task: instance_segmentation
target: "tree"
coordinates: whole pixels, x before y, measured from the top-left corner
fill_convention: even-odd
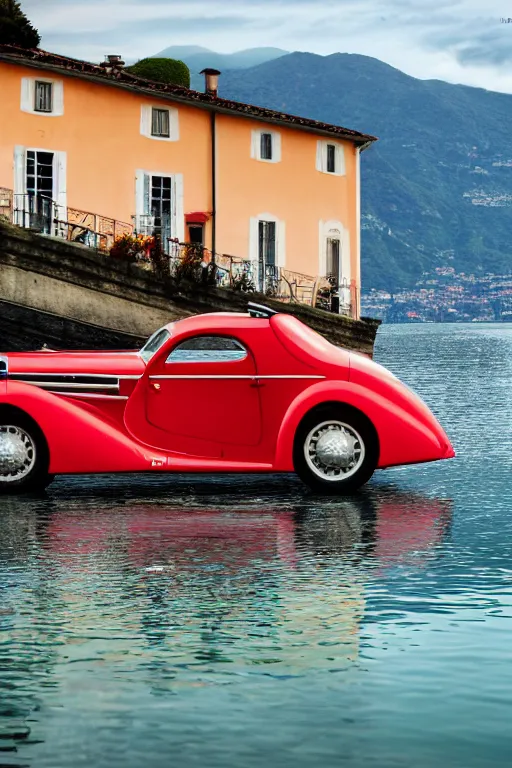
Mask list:
[[[190,71],[186,64],[182,61],[168,58],[146,58],[127,68],[127,71],[136,76],[146,79],[169,84],[179,85],[188,88],[190,87]]]
[[[29,49],[38,47],[41,39],[39,33],[32,25],[21,9],[20,3],[15,0],[0,0],[0,44],[9,44],[18,46]]]

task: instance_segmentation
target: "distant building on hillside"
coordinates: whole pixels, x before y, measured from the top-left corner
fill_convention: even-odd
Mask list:
[[[359,132],[221,98],[217,93],[218,71],[205,69],[206,92],[143,80],[127,73],[119,57],[109,57],[101,66],[40,51],[29,51],[0,45],[0,187],[13,191],[14,205],[22,225],[33,210],[46,215],[48,234],[59,234],[70,220],[70,211],[90,212],[122,222],[143,233],[161,232],[164,243],[174,241],[202,243],[215,254],[228,254],[253,261],[260,289],[274,269],[280,268],[308,276],[332,276],[336,284],[355,287],[356,305],[352,307],[352,316],[359,317],[360,277],[360,152],[376,139]]]

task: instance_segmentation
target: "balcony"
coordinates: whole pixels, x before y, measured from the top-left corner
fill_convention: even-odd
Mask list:
[[[176,278],[182,277],[197,282],[249,293],[259,293],[286,303],[300,303],[357,319],[358,296],[355,281],[339,283],[333,276],[310,276],[270,264],[226,254],[213,254],[206,247],[189,243],[182,243],[171,237],[170,219],[151,216],[132,216],[132,224],[69,207],[63,208],[49,198],[39,195],[19,195],[0,187],[0,214],[14,224],[45,236],[64,238],[104,253],[109,253],[116,239],[124,235],[140,234],[159,239],[165,260],[165,272]],[[157,268],[148,256],[146,260],[148,268]]]

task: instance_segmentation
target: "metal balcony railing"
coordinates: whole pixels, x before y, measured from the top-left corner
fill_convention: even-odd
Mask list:
[[[160,217],[152,215],[136,215],[132,216],[133,230],[135,234],[141,234],[145,236],[157,236],[160,240],[163,249],[165,253],[171,253],[171,241],[172,237],[171,222],[171,216],[165,215]]]
[[[40,234],[50,235],[54,234],[55,227],[54,222],[57,216],[57,205],[51,198],[43,195],[27,193],[25,194],[13,194],[13,223],[24,228],[30,229]]]
[[[226,254],[216,253],[214,259],[210,250],[201,245],[180,242],[172,237],[170,217],[133,216],[131,224],[77,209],[60,207],[47,196],[26,194],[19,195],[6,188],[0,188],[0,214],[16,225],[45,235],[60,237],[103,252],[109,252],[117,238],[121,236],[142,234],[148,237],[156,236],[160,243],[164,257],[168,262],[168,274],[245,292],[259,292],[287,303],[300,303],[356,318],[359,298],[355,281],[340,280],[333,276],[310,276],[277,266]]]
[[[5,216],[12,224],[46,235],[60,237],[99,250],[106,251],[111,248],[116,238],[124,234],[130,234],[134,231],[132,225],[111,218],[69,207],[60,206],[49,197],[29,193],[21,194],[13,193],[10,189],[0,187],[0,215]]]

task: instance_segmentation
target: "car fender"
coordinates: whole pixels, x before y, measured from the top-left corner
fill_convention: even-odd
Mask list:
[[[48,445],[50,456],[50,465],[49,470],[51,474],[62,474],[142,471],[166,465],[166,456],[135,442],[127,435],[99,416],[62,397],[28,384],[8,382],[5,388],[0,384],[0,406],[5,405],[16,407],[27,414],[38,424],[44,435]]]
[[[379,444],[379,456],[378,467],[382,468],[400,464],[432,461],[443,458],[446,448],[433,430],[412,413],[382,396],[354,383],[353,382],[324,382],[313,385],[299,395],[290,405],[284,417],[277,439],[275,461],[275,469],[279,471],[293,471],[293,448],[296,431],[303,417],[313,408],[326,402],[339,402],[356,408],[369,418],[377,433]]]

